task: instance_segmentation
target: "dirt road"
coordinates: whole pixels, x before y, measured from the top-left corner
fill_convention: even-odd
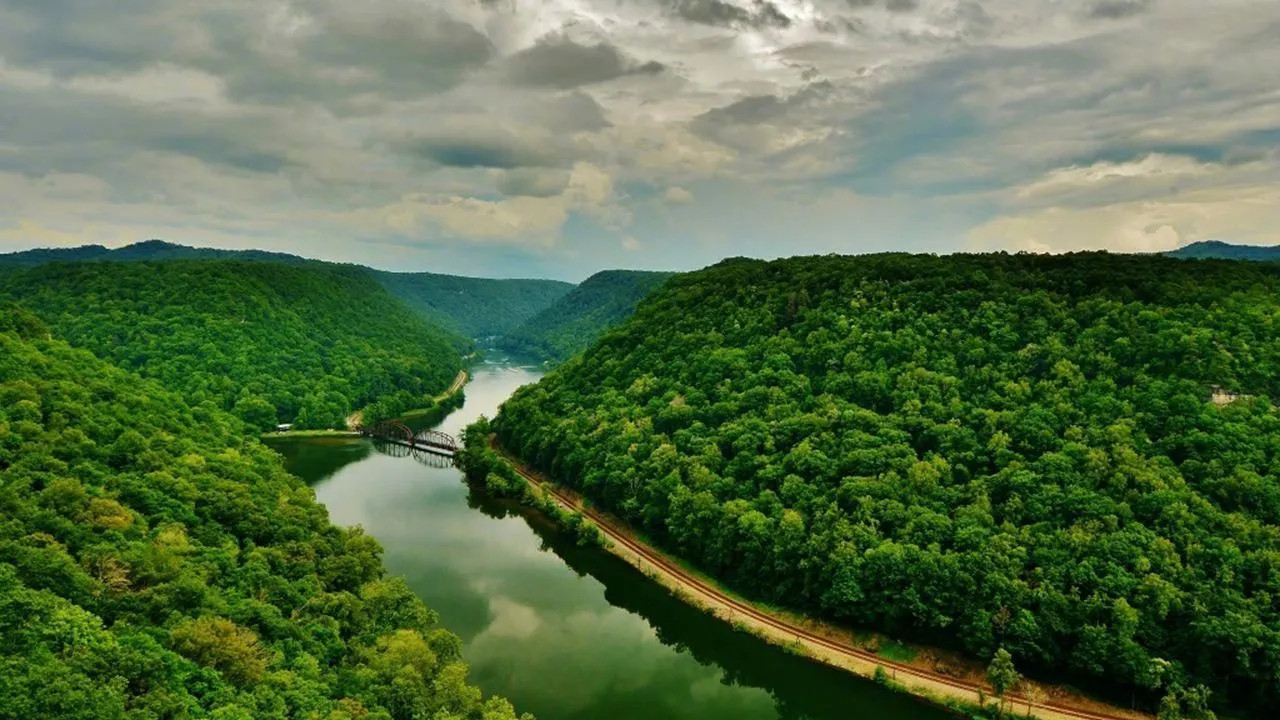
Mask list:
[[[466,370],[460,370],[451,385],[442,393],[436,396],[435,399],[438,402],[456,393],[465,385],[469,378],[469,376]]]

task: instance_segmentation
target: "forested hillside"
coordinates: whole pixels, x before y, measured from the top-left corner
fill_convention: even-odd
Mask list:
[[[156,379],[197,405],[208,399],[260,429],[291,421],[304,428],[341,427],[347,414],[378,399],[406,409],[420,405],[448,386],[461,366],[456,339],[419,318],[391,297],[364,268],[317,263],[298,264],[212,260],[122,263],[61,263],[0,271],[0,293],[36,313],[58,336],[119,366]]]
[[[551,305],[575,287],[561,281],[522,279],[486,279],[426,273],[403,273],[375,272],[376,277],[388,291],[425,319],[469,338],[480,338],[502,335]]]
[[[401,580],[385,578],[377,542],[357,529],[336,529],[305,484],[284,472],[277,455],[244,436],[239,421],[208,404],[194,407],[149,381],[109,366],[83,351],[52,339],[34,316],[0,307],[0,719],[60,718],[153,720],[157,718],[280,719],[513,718],[508,702],[483,698],[467,681],[458,638],[436,625],[437,616],[421,604]]]
[[[636,304],[669,277],[672,273],[616,270],[597,273],[544,310],[521,324],[503,337],[502,344],[510,350],[550,361],[562,361],[587,348],[603,333],[629,317],[634,311]]]
[[[405,273],[381,271],[357,266],[325,263],[288,254],[256,250],[233,250],[187,246],[159,240],[149,240],[113,249],[98,245],[64,248],[37,249],[0,255],[0,267],[32,267],[58,262],[126,262],[212,259],[319,265],[367,270],[394,296],[428,322],[458,334],[464,341],[457,344],[463,348],[470,339],[504,334],[535,314],[545,309],[575,287],[568,282],[536,279],[487,279],[428,273]]]
[[[1206,686],[1218,703],[1259,712],[1280,703],[1280,420],[1280,266],[1085,253],[1071,256],[882,256],[801,258],[774,262],[735,260],[669,280],[618,330],[507,402],[494,424],[502,444],[636,524],[664,545],[751,596],[911,639],[963,649],[983,662],[1004,647],[1023,671],[1072,680],[1114,696],[1197,716]],[[1242,396],[1226,405],[1210,402],[1214,385]]]

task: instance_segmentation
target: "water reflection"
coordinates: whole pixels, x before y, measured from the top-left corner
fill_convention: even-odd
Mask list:
[[[369,443],[377,453],[397,458],[411,458],[421,464],[431,468],[442,469],[453,467],[453,458],[449,456],[427,451],[419,448],[413,448],[402,444],[377,440],[373,440]]]
[[[266,439],[266,443],[284,457],[286,467],[294,474],[312,484],[322,481],[334,475],[348,465],[362,461],[374,451],[371,444],[361,438],[332,437],[324,438],[307,438],[278,437]]]
[[[672,596],[666,589],[654,582],[636,582],[637,571],[619,559],[594,549],[579,547],[571,536],[561,532],[541,514],[505,500],[492,498],[480,487],[470,487],[467,505],[493,518],[522,517],[541,540],[541,548],[550,551],[581,576],[589,576],[604,586],[604,597],[612,607],[624,609],[644,619],[664,645],[691,656],[701,664],[719,667],[723,685],[765,689],[774,701],[778,718],[801,720],[813,718],[910,718],[943,717],[942,713],[912,698],[886,694],[867,684],[839,671],[782,651],[722,622],[710,620],[707,615]]]

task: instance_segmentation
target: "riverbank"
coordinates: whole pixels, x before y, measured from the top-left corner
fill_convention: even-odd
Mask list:
[[[428,425],[437,423],[451,411],[461,405],[461,398],[457,396],[471,377],[466,370],[460,370],[449,387],[444,391],[433,397],[431,406],[407,411],[395,420],[409,424]],[[261,434],[260,438],[297,438],[358,437],[363,434],[356,429],[363,425],[363,413],[358,411],[346,417],[347,430],[331,429],[271,431]]]
[[[262,433],[260,437],[268,439],[273,438],[296,438],[300,439],[309,438],[343,438],[360,437],[361,433],[351,430],[319,429],[314,430],[301,430],[275,431]]]
[[[590,506],[576,493],[531,470],[491,439],[489,447],[538,493],[542,493],[567,510],[580,513],[600,528],[607,549],[671,591],[675,596],[739,628],[802,655],[946,706],[959,709],[994,706],[995,697],[983,680],[980,667],[951,668],[945,673],[908,661],[870,651],[848,630],[758,605],[732,594],[713,581],[646,543],[621,521]],[[1004,699],[1004,711],[1048,720],[1134,720],[1151,718],[1145,714],[1106,705],[1061,688],[1024,681],[1018,693],[1008,693]]]
[[[400,415],[396,420],[412,426],[420,426],[433,425],[441,421],[448,413],[461,405],[462,399],[459,394],[471,377],[466,370],[460,370],[451,385],[444,391],[433,397],[431,406],[409,410]]]

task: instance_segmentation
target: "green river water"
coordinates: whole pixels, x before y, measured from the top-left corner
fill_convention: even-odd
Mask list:
[[[384,545],[388,570],[401,576],[463,641],[473,680],[487,692],[503,695],[541,720],[611,720],[690,719],[939,720],[952,716],[924,703],[778,649],[691,608],[604,550],[576,547],[541,516],[467,486],[456,468],[427,466],[412,458],[381,454],[367,440],[289,439],[270,443],[285,457],[288,469],[311,484],[337,524],[362,526]],[[463,406],[437,427],[454,435],[482,413],[490,416],[518,386],[538,380],[539,371],[503,363],[477,366]]]

